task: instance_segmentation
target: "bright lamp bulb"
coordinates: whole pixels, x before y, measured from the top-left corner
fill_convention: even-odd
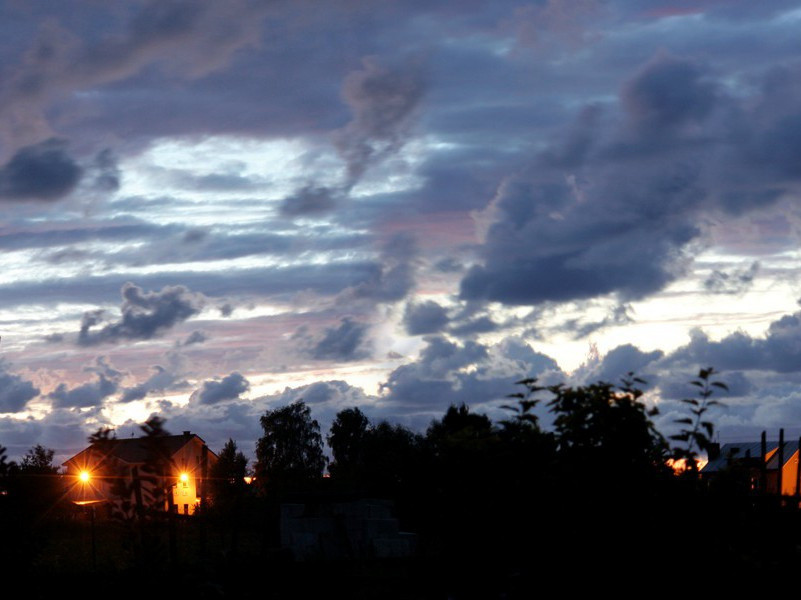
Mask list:
[[[180,476],[180,481],[183,482],[187,482],[189,478],[188,474],[184,473],[181,473]]]
[[[89,481],[90,477],[90,473],[86,471],[82,471],[79,476],[80,480],[85,483]]]

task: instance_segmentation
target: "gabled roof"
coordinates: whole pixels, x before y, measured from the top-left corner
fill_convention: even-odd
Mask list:
[[[798,444],[797,440],[792,442],[785,442],[783,448],[783,461],[785,465],[798,449]],[[779,465],[778,464],[779,455],[778,451],[768,458],[767,465],[767,469],[777,469]],[[778,449],[778,442],[776,442],[774,447]]]
[[[118,439],[108,440],[108,456],[112,456],[121,461],[132,464],[140,464],[146,462],[150,446],[150,440],[146,437]],[[164,450],[171,456],[175,454],[193,439],[197,439],[202,444],[206,443],[198,435],[185,432],[181,435],[169,435],[158,438],[159,443],[163,445]],[[91,445],[63,463],[69,463],[82,454],[92,449],[95,445]],[[209,454],[215,455],[209,450]]]
[[[701,470],[702,473],[710,473],[722,470],[734,463],[741,462],[746,459],[753,460],[755,465],[759,466],[761,454],[761,442],[750,442],[728,443],[722,446],[718,457],[709,461]],[[766,469],[778,469],[778,441],[766,441]],[[798,449],[797,441],[789,442],[785,441],[783,448],[783,460],[785,464],[789,461]]]

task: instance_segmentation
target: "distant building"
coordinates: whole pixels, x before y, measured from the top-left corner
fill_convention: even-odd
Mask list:
[[[721,446],[715,445],[710,453],[709,460],[700,472],[703,478],[710,479],[723,474],[736,471],[747,478],[751,491],[777,495],[780,489],[782,495],[790,496],[798,494],[799,460],[799,442],[783,442],[771,441],[764,442],[764,458],[763,454],[763,442],[728,443]]]
[[[195,512],[203,496],[203,486],[209,471],[218,458],[198,435],[186,431],[181,435],[104,440],[91,445],[63,463],[66,468],[66,477],[69,486],[68,499],[75,503],[84,505],[104,503],[112,510],[129,514],[142,509],[171,510],[180,514],[190,515]]]

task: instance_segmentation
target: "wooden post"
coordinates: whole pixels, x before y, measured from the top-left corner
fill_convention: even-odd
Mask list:
[[[795,493],[796,497],[801,496],[801,437],[799,437],[797,449],[796,474],[796,480]]]
[[[760,475],[761,480],[760,485],[760,490],[764,495],[767,491],[767,467],[766,460],[767,450],[766,433],[764,430],[761,434]]]

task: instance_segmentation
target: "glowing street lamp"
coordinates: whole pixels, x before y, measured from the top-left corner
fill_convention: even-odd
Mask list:
[[[87,471],[81,471],[79,475],[79,478],[82,483],[88,483],[90,479],[90,473]]]
[[[179,477],[180,481],[183,483],[187,483],[189,479],[189,477],[187,473],[181,473]]]

